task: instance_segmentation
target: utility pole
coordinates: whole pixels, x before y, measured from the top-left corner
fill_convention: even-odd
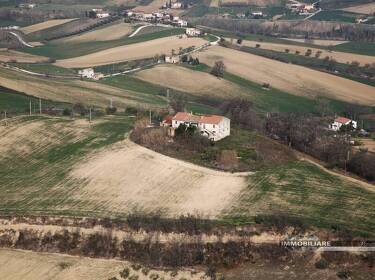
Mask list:
[[[92,110],[90,105],[89,112],[89,121],[91,124],[92,118]]]
[[[149,111],[149,124],[151,125],[152,124],[151,113],[151,108]]]
[[[41,98],[39,98],[39,113],[42,114],[42,107],[41,102]]]
[[[7,125],[7,111],[4,111],[5,125],[6,127]]]
[[[32,103],[30,99],[29,106],[29,114],[31,117],[32,111]]]

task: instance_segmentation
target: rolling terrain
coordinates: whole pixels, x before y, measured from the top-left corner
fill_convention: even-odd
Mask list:
[[[175,49],[177,52],[180,47],[185,48],[192,46],[198,46],[203,45],[206,41],[200,38],[179,38],[176,36],[167,37],[134,44],[121,46],[81,56],[68,59],[58,60],[55,64],[59,66],[71,68],[88,67],[109,64],[118,63],[123,61],[147,58],[162,54],[170,54],[171,50]]]
[[[269,83],[270,86],[296,95],[309,96],[323,96],[352,103],[356,103],[374,107],[375,101],[375,91],[373,87],[349,80],[296,65],[287,64],[277,61],[242,52],[221,47],[213,47],[208,50],[199,53],[198,57],[200,61],[211,66],[217,61],[222,60],[226,66],[227,71],[246,79],[260,83]]]
[[[39,23],[21,28],[21,31],[25,34],[27,34],[39,31],[53,27],[75,20],[76,19],[62,19],[60,20],[56,19],[54,20],[50,20]]]

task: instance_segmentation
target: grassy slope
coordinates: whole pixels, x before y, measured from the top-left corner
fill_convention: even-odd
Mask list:
[[[249,97],[254,103],[254,104],[259,110],[268,112],[273,111],[289,112],[312,113],[318,113],[316,106],[316,101],[308,98],[307,97],[297,96],[272,88],[268,90],[263,89],[261,85],[251,81],[249,81],[233,74],[225,73],[224,78],[245,88],[249,93]],[[329,103],[331,111],[336,112],[340,112],[349,104],[347,103],[331,99]],[[212,69],[203,63],[198,66],[189,68],[199,71],[209,72]]]
[[[14,63],[13,65],[22,69],[38,73],[50,74],[63,75],[72,75],[77,74],[75,73],[77,72],[72,69],[65,68],[57,66],[50,64],[40,64],[20,63]]]
[[[34,152],[27,152],[17,149],[8,152],[0,156],[0,176],[2,180],[0,187],[0,213],[22,213],[32,214],[42,213],[46,214],[89,215],[91,210],[90,206],[82,199],[72,196],[72,192],[80,186],[80,182],[66,180],[73,164],[90,152],[101,148],[124,139],[126,133],[131,129],[131,119],[124,117],[108,118],[103,122],[95,124],[82,126],[69,119],[38,117],[24,117],[15,119],[9,124],[9,128],[13,129],[20,124],[40,123],[42,128],[39,132],[45,134],[44,141],[35,141],[36,134],[25,133],[15,141],[17,145],[26,145],[26,150],[30,149]],[[1,137],[7,136],[8,130],[1,130]],[[61,183],[65,188],[58,187]]]
[[[32,111],[35,112],[39,110],[39,99],[14,91],[4,88],[0,87],[0,111],[4,111],[17,113],[24,112],[29,112],[30,100],[32,103]],[[68,104],[46,100],[42,99],[42,104],[43,108],[48,107],[58,107],[63,108],[68,106]]]
[[[259,214],[281,215],[296,216],[308,223],[318,227],[347,229],[364,235],[375,236],[375,193],[366,190],[361,187],[332,175],[325,172],[313,165],[305,162],[292,162],[258,172],[249,177],[249,187],[245,189],[240,197],[238,204],[234,206],[226,213],[228,220],[235,220],[241,217],[246,220]]]
[[[333,46],[333,50],[345,52],[354,53],[360,54],[367,55],[375,56],[375,43],[373,43],[367,42],[369,43],[363,42],[349,42],[347,43],[341,44],[334,47]]]
[[[59,41],[52,41],[45,45],[38,47],[25,49],[28,53],[41,55],[58,59],[63,59],[75,57],[84,55],[119,46],[137,43],[164,37],[180,34],[184,33],[184,30],[179,28],[173,28],[175,29],[170,29],[153,33],[150,33],[138,36],[135,36],[131,38],[125,37],[121,39],[108,41],[100,41],[80,43],[62,43]]]
[[[360,14],[352,13],[339,10],[324,10],[319,13],[311,18],[313,20],[330,21],[345,22],[354,23],[356,22],[356,18],[360,16]]]

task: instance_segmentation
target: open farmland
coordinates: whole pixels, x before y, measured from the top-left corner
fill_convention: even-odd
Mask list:
[[[53,20],[50,20],[40,23],[28,26],[21,28],[21,31],[26,34],[32,33],[38,31],[53,27],[75,20],[76,19],[57,19]]]
[[[3,280],[13,280],[24,279],[26,274],[28,280],[64,280],[68,279],[73,280],[106,280],[115,277],[120,278],[119,274],[123,269],[127,267],[131,275],[139,275],[137,279],[142,280],[150,279],[148,275],[144,275],[141,271],[136,271],[131,267],[131,263],[125,261],[101,259],[96,259],[84,257],[79,257],[59,254],[45,253],[40,253],[28,251],[5,249],[0,249],[0,274]],[[203,272],[192,274],[188,271],[179,270],[178,276],[184,279],[193,280],[198,280],[203,276]],[[168,279],[170,273],[166,271],[152,269],[149,273],[150,275],[155,274]]]
[[[296,95],[310,96],[310,97],[318,95],[353,103],[357,103],[369,106],[375,105],[375,91],[373,87],[363,84],[328,74],[295,65],[288,64],[246,53],[222,47],[213,47],[208,50],[202,52],[198,54],[199,60],[211,66],[214,65],[215,61],[221,60],[225,63],[228,72],[232,73],[246,79],[260,83],[269,83],[270,86]]]
[[[5,50],[0,50],[0,61],[3,62],[10,62],[29,63],[40,63],[47,62],[49,58],[41,56],[25,53],[12,50],[7,50],[3,49]]]
[[[121,38],[127,35],[132,32],[133,28],[130,24],[122,22],[91,31],[70,37],[62,39],[56,41],[56,43],[78,43],[96,41],[105,41],[116,40]]]
[[[153,68],[143,70],[135,74],[135,77],[148,82],[162,86],[172,88],[179,91],[192,93],[201,96],[207,96],[207,95],[220,98],[231,98],[244,96],[245,90],[237,85],[226,80],[217,78],[210,74],[199,72],[178,66],[168,65],[160,65]]]
[[[246,4],[250,6],[252,6],[251,5],[264,7],[264,6],[281,4],[283,2],[280,0],[223,0],[222,2],[223,4],[228,3],[237,3]]]
[[[78,57],[56,61],[56,65],[64,67],[73,68],[96,66],[101,65],[117,63],[124,61],[153,57],[157,54],[169,54],[173,48],[178,51],[179,47],[186,48],[192,46],[198,46],[203,45],[206,41],[200,38],[179,38],[176,36],[170,36],[140,43],[122,46],[108,49],[94,53]]]
[[[83,103],[101,107],[107,107],[111,98],[118,108],[124,108],[129,106],[136,107],[147,107],[160,108],[164,106],[165,102],[162,98],[158,96],[125,90],[110,86],[98,83],[86,81],[45,78],[33,76],[1,68],[0,69],[0,85],[7,88],[33,96],[56,101],[72,103],[83,102]]]
[[[371,56],[356,54],[335,51],[331,51],[323,49],[307,47],[302,46],[273,43],[253,41],[244,40],[241,45],[255,48],[258,43],[261,49],[263,49],[281,52],[285,52],[286,49],[288,49],[290,53],[294,54],[298,50],[300,53],[303,57],[309,48],[312,52],[311,56],[314,57],[319,50],[321,53],[320,58],[323,59],[327,56],[332,58],[341,63],[351,63],[352,61],[356,61],[362,65],[368,64],[375,63],[375,56]]]
[[[288,38],[282,38],[285,40],[301,43],[306,43],[315,45],[320,46],[334,46],[339,45],[345,43],[349,42],[348,41],[338,40],[329,40],[311,39],[306,39]]]
[[[364,4],[356,6],[354,6],[342,9],[345,11],[362,14],[371,14],[375,13],[375,3],[370,3],[368,4]]]
[[[0,211],[4,212],[51,213],[78,214],[83,215],[91,213],[96,215],[128,213],[132,211],[153,212],[160,211],[166,215],[172,216],[189,213],[199,213],[216,217],[224,208],[229,206],[232,200],[246,184],[246,176],[224,173],[191,164],[161,155],[124,139],[126,134],[130,129],[130,119],[117,117],[98,120],[90,125],[87,121],[49,118],[23,118],[13,119],[6,127],[0,126],[0,174],[2,178]],[[11,157],[14,164],[6,164]]]

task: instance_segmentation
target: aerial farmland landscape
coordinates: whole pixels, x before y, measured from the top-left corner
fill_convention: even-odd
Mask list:
[[[375,0],[0,0],[0,280],[284,280],[375,280]]]

